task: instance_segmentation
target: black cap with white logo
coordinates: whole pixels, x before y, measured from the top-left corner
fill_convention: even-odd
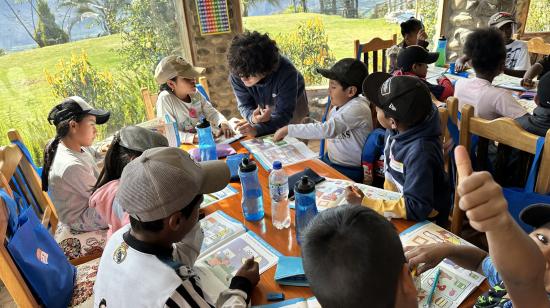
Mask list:
[[[381,72],[376,72],[369,75],[365,80],[363,84],[363,93],[370,101],[383,110],[387,117],[392,117],[397,121],[406,125],[413,125],[425,119],[431,113],[432,107],[432,102],[429,90],[422,80],[414,76],[397,76],[393,77],[389,74]]]

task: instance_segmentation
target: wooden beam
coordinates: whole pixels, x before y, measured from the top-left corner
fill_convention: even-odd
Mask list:
[[[517,29],[517,32],[520,37],[525,33],[526,25],[528,17],[529,9],[531,0],[518,0],[516,8],[517,15],[516,18],[521,26]]]
[[[242,33],[243,31],[242,19],[241,8],[240,0],[230,0],[232,1],[233,9],[233,17],[235,21],[235,27],[234,32],[238,33]]]
[[[446,36],[448,39],[448,36],[446,32],[447,31],[447,27],[446,26],[449,21],[449,19],[451,11],[449,7],[449,0],[439,0],[438,3],[437,17],[435,37],[434,36],[434,41],[436,41],[442,36]]]

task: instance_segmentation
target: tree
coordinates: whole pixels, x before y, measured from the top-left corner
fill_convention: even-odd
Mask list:
[[[71,9],[76,12],[69,25],[69,34],[71,28],[76,24],[87,19],[91,19],[102,28],[104,34],[107,35],[114,34],[120,32],[120,29],[117,23],[117,19],[127,10],[131,2],[130,0],[61,0],[59,6]]]
[[[37,13],[39,17],[39,21],[36,29],[35,30],[35,37],[39,46],[47,46],[65,43],[69,41],[69,37],[67,33],[60,28],[55,22],[55,18],[51,12],[46,0],[39,0],[37,7]]]
[[[255,6],[260,3],[265,3],[269,4],[273,6],[280,6],[280,1],[278,0],[243,0],[241,1],[243,10],[242,13],[243,18],[248,16],[248,11],[249,7],[254,6]],[[304,4],[305,0],[301,0]],[[296,5],[293,6],[296,8]]]
[[[31,39],[40,47],[57,44],[64,43],[69,40],[68,34],[61,29],[55,22],[55,18],[51,12],[46,0],[36,0],[38,1],[30,0],[26,1],[22,0],[11,3],[7,0],[3,0],[9,10]],[[31,21],[24,20],[22,15],[13,7],[16,4],[22,5],[27,4],[31,12]],[[35,22],[35,14],[38,19],[38,23]]]

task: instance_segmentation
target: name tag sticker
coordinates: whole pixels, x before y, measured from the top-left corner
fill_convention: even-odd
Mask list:
[[[390,160],[390,168],[398,172],[403,173],[403,163],[401,162],[399,162],[393,159],[393,156]]]

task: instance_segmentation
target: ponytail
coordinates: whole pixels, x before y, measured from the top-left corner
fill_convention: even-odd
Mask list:
[[[104,162],[104,166],[99,176],[97,181],[92,190],[92,194],[94,192],[104,185],[111,181],[115,180],[120,179],[123,170],[126,165],[131,162],[133,158],[140,156],[143,152],[128,149],[120,145],[120,133],[117,133],[114,138],[105,156]]]
[[[54,139],[47,144],[44,150],[44,163],[43,170],[41,175],[42,189],[44,191],[48,191],[48,182],[49,172],[54,158],[56,154],[59,143],[61,140],[61,138],[58,134]]]

